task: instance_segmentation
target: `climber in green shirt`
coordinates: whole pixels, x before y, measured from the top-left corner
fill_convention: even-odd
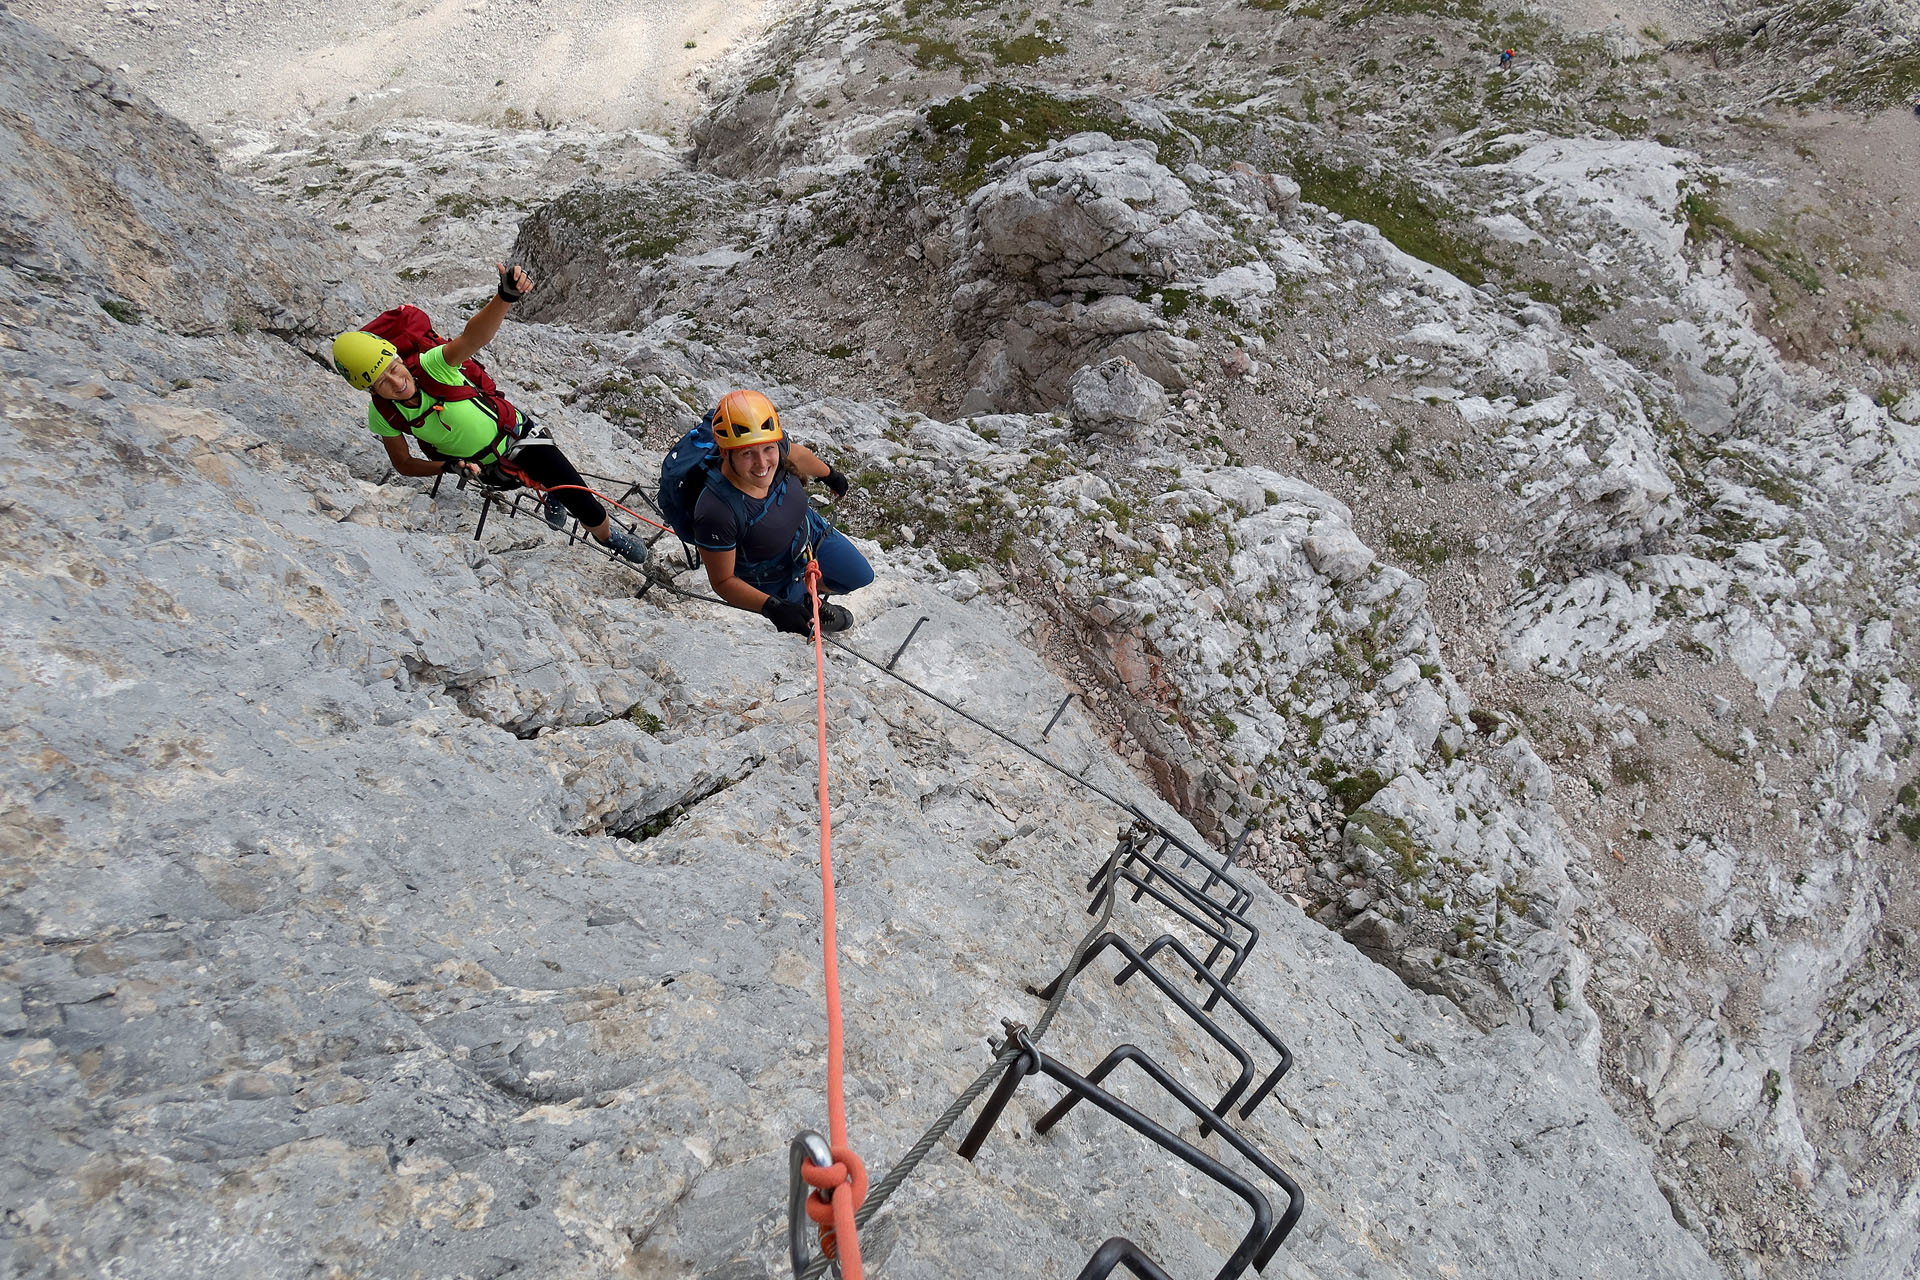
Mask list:
[[[559,530],[571,514],[592,537],[631,563],[645,563],[649,549],[638,537],[612,525],[607,513],[548,432],[509,405],[482,376],[483,393],[462,373],[463,366],[494,338],[513,304],[534,286],[523,267],[495,265],[500,277],[495,297],[476,313],[457,337],[404,356],[388,338],[361,329],[339,335],[332,344],[335,367],[352,386],[369,392],[368,428],[379,439],[398,474],[422,477],[453,469],[477,477],[487,475],[506,487],[527,483],[545,494],[547,523]],[[423,312],[403,307],[381,318],[415,316],[419,331],[429,332]],[[409,435],[431,454],[430,460],[416,457],[406,443]]]

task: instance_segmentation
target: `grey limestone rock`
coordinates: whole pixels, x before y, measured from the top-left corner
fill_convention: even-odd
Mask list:
[[[203,140],[121,79],[10,12],[0,11],[0,41],[7,49],[7,74],[0,82],[0,263],[28,275],[92,294],[86,305],[106,307],[127,323],[143,317],[181,332],[208,333],[259,328],[318,336],[345,327],[366,308],[351,254],[324,251],[315,228],[297,215],[273,210],[254,192],[219,173]]]
[[[1303,550],[1314,571],[1342,584],[1356,580],[1369,571],[1375,561],[1372,551],[1351,534],[1327,533],[1308,537],[1303,544]]]
[[[984,343],[973,360],[974,381],[968,411],[1002,411],[1052,407],[1068,400],[1073,372],[1088,365],[1123,359],[1164,388],[1185,388],[1198,362],[1198,346],[1171,333],[1150,308],[1130,298],[1106,297],[1089,304],[1030,301],[1007,314],[1000,338]]]
[[[955,282],[954,305],[964,327],[989,335],[975,358],[968,411],[1049,408],[1066,400],[1068,375],[1082,366],[1123,357],[1164,387],[1185,388],[1195,373],[1200,349],[1172,332],[1152,307],[1136,299],[1144,287],[1185,274],[1205,275],[1227,238],[1196,206],[1187,183],[1156,160],[1153,144],[1081,133],[1016,162],[1003,177],[982,187],[951,220],[950,240],[963,248],[948,270]]]
[[[785,1141],[822,1115],[811,654],[741,613],[664,596],[527,522],[498,520],[474,543],[468,495],[379,480],[355,401],[298,349],[230,323],[262,242],[311,239],[299,270],[346,252],[331,236],[226,199],[204,156],[111,84],[88,109],[130,113],[84,145],[157,157],[144,177],[185,196],[139,225],[192,246],[234,242],[195,280],[150,284],[138,243],[111,243],[70,275],[53,268],[96,230],[56,167],[22,166],[8,230],[11,263],[0,268],[1,445],[12,462],[0,561],[9,624],[1,635],[0,1119],[1,1269],[24,1276],[619,1275],[763,1277],[782,1274]],[[1193,837],[1164,801],[1173,795],[1213,826],[1256,782],[1311,796],[1315,858],[1367,948],[1425,946],[1418,892],[1446,899],[1447,923],[1498,901],[1535,930],[1472,957],[1429,947],[1430,999],[1256,882],[1248,912],[1263,933],[1239,990],[1290,1044],[1299,1065],[1244,1127],[1306,1187],[1308,1213],[1270,1272],[1294,1277],[1716,1275],[1648,1172],[1645,1151],[1608,1107],[1581,1032],[1580,960],[1549,945],[1566,897],[1547,772],[1523,741],[1470,731],[1413,578],[1373,564],[1339,501],[1283,474],[1162,455],[1018,496],[1062,586],[1156,732],[1157,795],[1077,710],[1048,739],[1055,760]],[[835,655],[827,667],[854,1139],[878,1173],[985,1061],[983,1036],[1037,1008],[1022,987],[1052,974],[1079,931],[1084,879],[1125,813],[865,666]],[[942,1146],[866,1237],[877,1266],[894,1275],[1071,1275],[1099,1239],[1124,1231],[1180,1275],[1215,1270],[1235,1217],[1207,1190],[1086,1110],[1042,1139],[1030,1133],[1042,1096],[1025,1090],[976,1164]],[[898,670],[1030,742],[1067,690],[1032,650],[1045,628],[916,551],[866,545],[880,570],[851,643],[884,657],[928,618]],[[928,494],[1001,488],[1068,435],[1044,418],[1002,417],[968,427],[779,387],[790,421],[848,454],[943,476]],[[643,383],[669,426],[753,371],[666,324],[639,336],[514,327],[495,348],[507,362]],[[1077,983],[1048,1047],[1083,1068],[1126,1039],[1209,1088],[1232,1078],[1226,1061],[1137,982],[1115,989],[1104,966]],[[1684,1036],[1647,1067],[1681,1125],[1719,1123],[1768,1091],[1763,1060],[1712,1035]],[[1049,320],[1092,348],[1161,334],[1133,296],[1115,295]],[[655,458],[545,391],[555,423],[623,476]],[[167,324],[123,325],[93,305],[97,289],[165,295]],[[1335,860],[1460,861],[1399,890]],[[1152,571],[1104,579],[1075,538],[1100,539]],[[1485,1032],[1460,1017],[1526,993],[1529,1020]],[[1864,1062],[1906,1033],[1881,1017],[1841,1057]],[[1128,906],[1118,925],[1139,941],[1176,924]],[[1783,1020],[1802,1020],[1814,983],[1782,983]],[[1863,1259],[1905,1258],[1890,1238]]]
[[[630,572],[507,519],[473,544],[467,496],[358,480],[342,459],[368,448],[353,397],[288,343],[230,334],[194,339],[108,319],[51,325],[76,294],[8,269],[1,362],[15,498],[0,573],[11,624],[1,641],[5,910],[0,917],[0,1108],[8,1274],[268,1278],[312,1273],[773,1276],[783,1264],[786,1142],[822,1113],[811,655],[747,614],[693,601],[635,600]],[[1494,1277],[1712,1274],[1697,1245],[1670,1221],[1634,1144],[1581,1064],[1532,1037],[1489,1038],[1433,1006],[1258,885],[1252,911],[1264,936],[1240,986],[1302,1063],[1246,1130],[1302,1181],[1310,1204],[1281,1265],[1300,1277],[1427,1276],[1436,1265]],[[1124,814],[863,665],[834,659],[829,686],[852,1123],[858,1147],[882,1170],[987,1058],[981,1037],[1036,1007],[1021,985],[1049,975],[1079,933],[1084,878]],[[963,1248],[993,1275],[1059,1275],[1119,1231],[1180,1271],[1214,1268],[1234,1214],[1088,1113],[1041,1142],[1025,1136],[1037,1095],[1025,1094],[975,1165],[942,1148],[866,1236],[889,1275],[946,1275]],[[890,654],[921,615],[931,618],[900,672],[1018,734],[1043,722],[1063,690],[989,602],[952,603],[874,547],[882,580],[857,599],[862,652]],[[1047,1047],[1082,1066],[1127,1039],[1205,1085],[1223,1064],[1136,984],[1116,991],[1101,969],[1080,982]],[[1091,724],[1070,716],[1047,746],[1061,764],[1192,834],[1115,759]],[[841,447],[882,438],[883,413],[828,405],[795,415]],[[1166,924],[1129,908],[1119,923],[1143,939]]]
[[[980,255],[969,269],[1024,283],[1039,297],[1057,293],[1128,294],[1137,291],[1140,279],[1158,274],[1164,261],[1180,274],[1200,268],[1219,236],[1196,208],[1188,186],[1158,161],[1152,143],[1112,139],[1103,133],[1075,134],[1041,153],[1019,159],[1004,177],[979,189],[965,210],[975,230]]]
[[[1095,366],[1086,366],[1074,374],[1069,385],[1069,413],[1076,426],[1085,431],[1129,437],[1162,418],[1170,408],[1163,386],[1140,372],[1130,360],[1118,356]]]

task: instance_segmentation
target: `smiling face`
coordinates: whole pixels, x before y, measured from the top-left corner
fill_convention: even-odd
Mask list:
[[[403,361],[397,359],[392,361],[382,373],[371,385],[370,389],[374,394],[386,399],[397,401],[408,401],[415,395],[417,388],[413,377]]]
[[[763,494],[771,485],[780,464],[780,448],[777,440],[723,451],[723,465],[731,479],[741,488],[752,492],[757,496]]]

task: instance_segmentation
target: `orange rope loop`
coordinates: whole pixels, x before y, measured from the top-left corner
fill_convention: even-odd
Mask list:
[[[631,509],[598,490],[582,485],[564,485],[546,486],[533,479],[509,461],[502,461],[498,465],[503,472],[512,476],[527,487],[539,493],[551,493],[570,490],[582,491],[590,494],[639,521],[664,531],[671,531],[668,525]]]
[[[828,788],[827,723],[819,585],[821,571],[817,560],[809,553],[806,569],[806,584],[811,603],[816,664],[817,741],[819,766],[820,856],[823,902],[824,977],[828,1019],[828,1110],[830,1146],[835,1163],[825,1168],[804,1166],[801,1176],[815,1189],[808,1199],[808,1216],[820,1226],[822,1254],[839,1257],[847,1280],[863,1280],[855,1214],[866,1194],[868,1185],[865,1167],[851,1149],[847,1132],[843,1080],[844,1063],[840,993],[838,981],[835,900],[831,856],[831,824]],[[832,1194],[843,1185],[849,1188],[845,1194]],[[831,1224],[822,1220],[822,1210]]]
[[[858,1247],[854,1214],[865,1199],[869,1184],[868,1174],[863,1162],[851,1149],[833,1146],[834,1164],[824,1167],[803,1163],[801,1173],[803,1180],[814,1189],[806,1201],[807,1217],[818,1226],[822,1253],[829,1258],[838,1258],[838,1238],[843,1232],[852,1243],[846,1275],[858,1274]],[[834,1192],[842,1186],[849,1186],[849,1194],[836,1196]]]

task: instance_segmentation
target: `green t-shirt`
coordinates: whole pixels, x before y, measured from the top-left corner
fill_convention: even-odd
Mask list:
[[[488,452],[499,434],[497,424],[478,399],[447,402],[436,400],[422,386],[417,408],[391,401],[410,425],[412,435],[444,456],[452,458],[471,458]],[[442,347],[435,347],[420,355],[420,367],[426,375],[446,385],[467,385],[467,381],[458,369],[447,365]],[[368,427],[376,436],[393,437],[404,434],[389,426],[376,405],[369,403]]]

